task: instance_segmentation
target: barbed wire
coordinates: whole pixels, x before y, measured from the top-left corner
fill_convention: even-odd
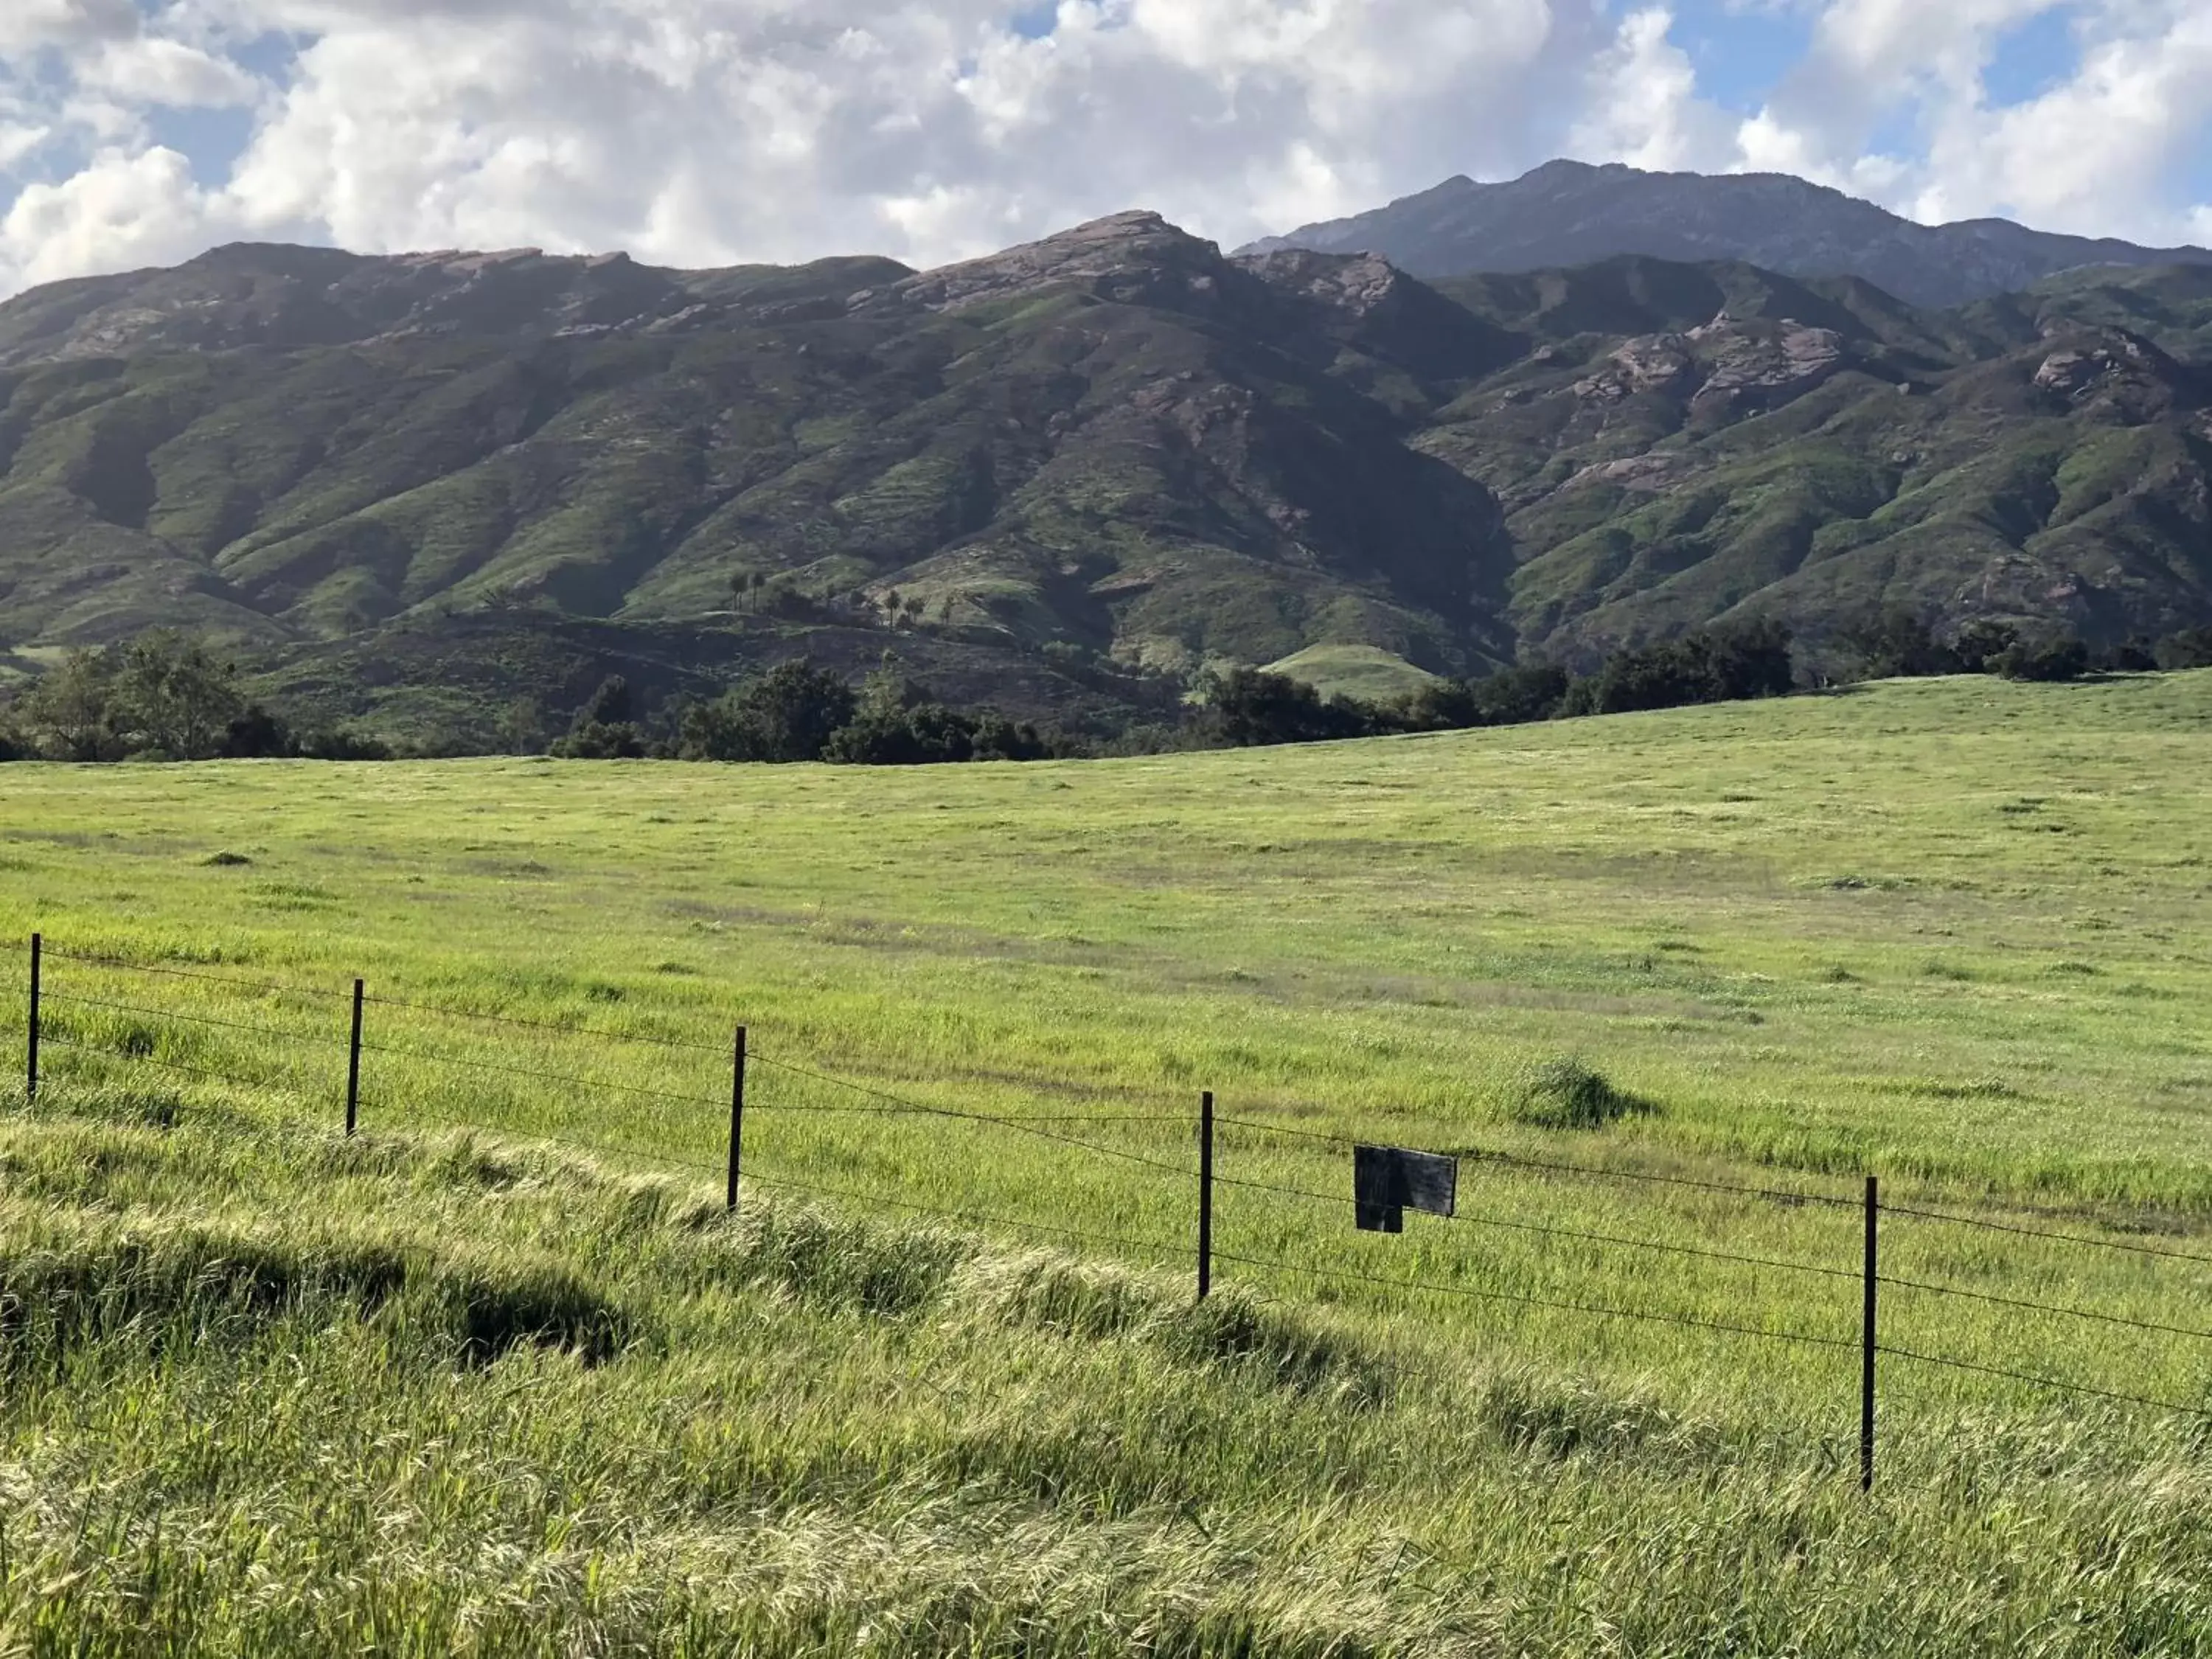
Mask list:
[[[868,1097],[915,1115],[932,1115],[1005,1127],[1055,1143],[1085,1149],[1112,1158],[1160,1170],[1187,1178],[1195,1178],[1198,1171],[1128,1151],[1034,1127],[1024,1118],[983,1114],[923,1103],[766,1055],[749,1054],[748,1058],[781,1071],[807,1078]]]
[[[347,994],[336,988],[309,988],[278,981],[252,980],[195,969],[133,961],[103,955],[70,951],[45,941],[41,953],[49,957],[114,969],[196,980],[254,990],[263,994],[294,995],[302,997],[341,999]]]
[[[155,1010],[86,996],[75,993],[42,992],[43,1001],[100,1008],[161,1022],[179,1022],[237,1031],[283,1042],[346,1047],[346,1039],[330,1034],[319,1035],[171,1010]]]
[[[2082,1384],[1942,1356],[1938,1356],[1876,1343],[1877,1352],[1923,1364],[2012,1380],[2052,1390],[2123,1402],[2184,1415],[2212,1419],[2212,1409]]]
[[[796,1182],[787,1177],[761,1174],[747,1164],[741,1176],[741,1182],[754,1182],[817,1197],[828,1197],[851,1202],[883,1205],[912,1212],[978,1225],[996,1225],[1048,1235],[1149,1250],[1174,1256],[1189,1249],[1183,1242],[1170,1244],[1159,1241],[1101,1233],[969,1211],[951,1211],[872,1193],[861,1193]]]
[[[707,1097],[516,1066],[508,1063],[473,1060],[433,1051],[362,1041],[362,1053],[411,1059],[490,1073],[507,1074],[563,1084],[586,1090],[605,1090],[697,1107],[718,1105],[719,1102]]]
[[[615,1031],[586,1025],[572,1025],[440,1006],[364,993],[365,1004],[417,1012],[441,1018],[483,1022],[569,1036],[592,1036],[609,1041],[712,1054],[727,1060],[732,1053],[732,1045]]]
[[[1407,1291],[1520,1304],[1611,1318],[1620,1318],[1696,1328],[1811,1346],[1855,1349],[1859,1345],[1852,1340],[1736,1324],[1690,1316],[1534,1297],[1519,1293],[1484,1290],[1422,1280],[1400,1279],[1217,1252],[1215,1260]]]
[[[2096,1248],[2193,1263],[2198,1266],[2212,1267],[2212,1257],[2126,1242],[2027,1227],[2015,1224],[1885,1203],[1881,1207],[1883,1215],[1904,1217],[1923,1221],[2000,1232],[2085,1247]]]
[[[747,1115],[758,1111],[765,1114],[819,1116],[858,1116],[948,1115],[974,1121],[1018,1127],[1031,1123],[1191,1123],[1188,1115],[1149,1114],[1047,1114],[994,1115],[964,1113],[941,1109],[918,1109],[905,1107],[852,1107],[804,1105],[748,1101]]]
[[[1418,1149],[1435,1155],[1607,1179],[1661,1184],[1757,1197],[1787,1205],[1812,1204],[1856,1208],[1860,1200],[1838,1195],[1719,1182],[1535,1158],[1482,1148]],[[1346,1147],[1389,1143],[1269,1123],[1256,1119],[1217,1115],[1216,1123]]]
[[[1903,1289],[1971,1300],[2019,1310],[2046,1313],[2163,1334],[2212,1340],[2212,1331],[2148,1321],[2068,1305],[2046,1304],[1939,1283],[1877,1275],[1877,1283]]]
[[[296,1087],[297,1079],[252,1079],[147,1054],[134,1054],[84,1042],[67,1034],[49,1030],[42,1033],[42,1044],[49,1043],[121,1065],[142,1065],[247,1089],[275,1089],[281,1084]]]

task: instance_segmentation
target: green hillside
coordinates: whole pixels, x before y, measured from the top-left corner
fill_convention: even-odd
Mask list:
[[[9,1308],[0,1626],[33,1650],[465,1652],[1673,1654],[2195,1654],[2211,1632],[2210,1280],[2185,1260],[2212,1255],[2206,798],[2212,672],[2042,688],[1981,679],[1890,683],[1832,696],[1273,751],[927,770],[530,763],[9,769],[0,805],[0,933],[46,934],[45,1085],[0,1099],[0,1273]],[[1358,1234],[1335,1135],[1462,1152],[1458,1218]],[[1873,1170],[1888,1202],[2026,1231],[1886,1222],[1880,1480],[1856,1489],[1860,1174]],[[1218,1100],[1217,1296],[1191,1305],[1198,1091]],[[1607,1127],[1544,1127],[1568,1059],[1638,1106]],[[721,1215],[732,1025],[750,1045],[742,1206]],[[368,982],[360,1139],[341,1139],[350,981]],[[0,984],[0,1033],[23,1034],[21,948]],[[2029,1377],[2173,1404],[2180,1413],[2039,1387]]]
[[[363,259],[325,251],[241,246],[168,270],[67,283],[0,305],[0,645],[18,665],[165,622],[227,639],[336,720],[422,701],[422,668],[363,677],[356,662],[541,654],[548,637],[652,679],[757,665],[810,648],[866,661],[891,629],[924,677],[994,669],[1019,714],[1095,713],[1143,695],[1108,680],[1359,647],[1455,674],[1530,655],[1577,661],[1720,618],[1779,614],[1814,652],[1847,619],[1900,605],[1944,628],[1990,616],[2113,643],[2212,621],[2212,399],[2204,342],[2212,270],[2083,272],[1952,313],[1915,310],[1860,281],[1799,281],[1748,268],[1620,258],[1577,270],[1423,284],[1371,258],[1283,251],[1232,260],[1152,216],[1132,213],[966,265],[917,275],[881,260],[690,274],[525,253]],[[510,672],[439,714],[448,740],[482,742],[518,697],[557,724],[589,688]]]

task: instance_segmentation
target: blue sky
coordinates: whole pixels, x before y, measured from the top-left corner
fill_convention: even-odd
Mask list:
[[[928,264],[1132,205],[1153,206],[1226,244],[1370,206],[1458,173],[1508,177],[1560,153],[1664,168],[1793,170],[1923,218],[2004,214],[2048,228],[2168,242],[2212,236],[2212,0],[0,0],[0,291],[82,270],[182,257],[213,241],[261,235],[370,248],[532,244],[702,263],[871,249]]]

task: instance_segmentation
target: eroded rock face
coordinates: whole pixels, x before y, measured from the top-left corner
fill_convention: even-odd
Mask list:
[[[1695,364],[1684,336],[1662,335],[1632,339],[1615,349],[1602,369],[1575,384],[1573,390],[1577,398],[1616,403],[1635,394],[1675,390],[1687,382]]]
[[[1844,362],[1845,353],[1842,337],[1831,329],[1807,326],[1787,318],[1774,325],[1737,325],[1723,317],[1688,335],[1708,373],[1692,402],[1700,408],[1722,404],[1768,408],[1810,391],[1830,377]]]
[[[1285,248],[1241,258],[1234,262],[1272,286],[1358,315],[1369,314],[1395,296],[1408,279],[1386,261],[1373,254],[1328,254],[1296,248]]]
[[[1150,210],[1115,214],[994,255],[919,274],[896,285],[884,298],[895,302],[949,312],[1053,287],[1079,286],[1100,298],[1124,303],[1161,305],[1183,309],[1215,300],[1232,270],[1214,244],[1190,235]]]
[[[1835,331],[1784,319],[1778,323],[1735,321],[1725,314],[1684,334],[1646,335],[1618,346],[1600,371],[1576,383],[1573,391],[1579,398],[1607,403],[1652,392],[1686,397],[1699,409],[1771,407],[1815,387],[1845,362],[1844,343]]]
[[[2075,408],[2130,424],[2154,419],[2204,401],[2198,378],[2151,343],[2117,328],[2089,331],[2046,331],[2045,340],[2054,347],[2037,367],[2030,382],[2039,390],[2062,398]]]

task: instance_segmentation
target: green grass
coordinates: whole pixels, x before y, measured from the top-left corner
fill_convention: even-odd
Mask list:
[[[1852,1211],[1468,1161],[1454,1223],[1414,1215],[1401,1237],[1352,1231],[1346,1155],[1321,1140],[1225,1128],[1219,1194],[1218,1297],[1189,1305],[1195,1094],[1276,1126],[1844,1195],[1871,1169],[1893,1201],[2212,1255],[2206,737],[2212,673],[2045,689],[1980,680],[1888,684],[1849,696],[1382,742],[1065,765],[880,771],[532,763],[0,769],[0,929],[286,991],[48,960],[49,1085],[1,1114],[0,1629],[26,1649],[839,1653],[2196,1653],[2212,1649],[2212,1437],[2199,1420],[1886,1359],[1881,1484],[1855,1490],[1856,1352],[1535,1305],[1565,1301],[1855,1341],[1859,1220]],[[1890,1346],[2197,1405],[2212,1404],[2212,1343],[1893,1288],[1884,1304]],[[1895,1218],[1883,1237],[1892,1275],[2212,1330],[2212,1273],[2151,1256]],[[958,1120],[794,1110],[872,1103],[808,1072],[959,1110],[1124,1119],[1057,1127],[1134,1159]],[[730,1027],[750,1037],[745,1204],[719,1214]],[[339,1137],[349,981],[369,982],[362,1139]],[[1710,1259],[1700,1249],[1811,1265],[1824,1277]],[[21,957],[0,1001],[21,1040]]]
[[[1327,696],[1342,695],[1369,702],[1385,702],[1409,696],[1437,681],[1438,677],[1379,647],[1356,645],[1322,645],[1310,647],[1265,665],[1265,672],[1288,676],[1312,685]]]

